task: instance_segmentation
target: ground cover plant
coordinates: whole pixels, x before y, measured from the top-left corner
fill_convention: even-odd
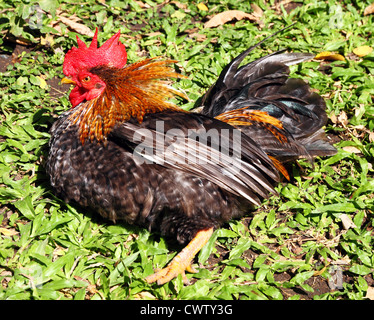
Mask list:
[[[203,2],[179,1],[143,1],[91,0],[78,4],[74,1],[5,1],[0,2],[0,205],[0,299],[320,299],[373,299],[374,281],[373,227],[374,191],[373,169],[374,147],[374,108],[372,104],[374,89],[374,54],[369,51],[374,45],[372,35],[374,14],[369,1],[256,1],[252,3],[229,0]],[[141,228],[119,224],[114,225],[97,217],[96,213],[63,202],[53,195],[43,165],[48,152],[49,128],[59,114],[70,107],[68,99],[69,86],[60,84],[64,53],[76,44],[76,35],[89,40],[96,26],[100,29],[100,44],[121,29],[121,40],[126,45],[129,63],[155,55],[178,60],[176,68],[189,77],[174,84],[189,96],[190,102],[177,101],[182,108],[190,109],[215,80],[224,66],[235,56],[268,35],[293,22],[297,22],[292,28],[263,44],[250,55],[248,61],[283,48],[297,52],[323,53],[320,58],[292,67],[292,76],[306,79],[313,89],[326,99],[329,121],[326,130],[338,149],[338,153],[330,158],[316,159],[313,167],[303,160],[288,168],[294,178],[277,186],[278,195],[266,200],[260,208],[218,230],[199,254],[195,262],[199,269],[197,274],[188,274],[192,285],[184,286],[180,277],[162,286],[147,284],[143,279],[156,268],[165,266],[181,248]]]

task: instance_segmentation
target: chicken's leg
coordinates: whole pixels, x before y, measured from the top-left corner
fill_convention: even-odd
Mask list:
[[[159,286],[171,280],[181,274],[185,283],[188,281],[185,275],[185,271],[196,273],[197,272],[191,265],[192,260],[195,256],[209,240],[213,232],[213,227],[205,230],[200,230],[196,235],[190,242],[168,265],[168,266],[149,276],[145,279],[148,283],[152,283],[156,281]]]

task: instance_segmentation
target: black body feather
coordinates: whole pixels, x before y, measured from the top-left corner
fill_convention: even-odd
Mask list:
[[[70,110],[56,121],[51,130],[52,138],[50,144],[51,148],[47,166],[52,185],[58,194],[67,201],[73,200],[83,206],[91,207],[104,217],[114,221],[124,220],[160,232],[164,235],[176,235],[178,240],[183,243],[190,240],[198,230],[210,227],[217,227],[233,218],[241,215],[254,204],[259,204],[258,196],[265,197],[272,191],[272,183],[278,180],[278,174],[268,157],[250,138],[239,132],[241,140],[240,158],[234,156],[231,170],[221,159],[222,146],[230,149],[233,144],[233,133],[239,131],[224,123],[202,115],[177,112],[160,113],[147,115],[141,125],[136,121],[130,121],[115,127],[108,138],[106,145],[95,141],[83,144],[79,141],[78,128],[70,123],[68,119]],[[201,164],[193,156],[186,163],[184,155],[178,155],[179,146],[183,148],[189,139],[195,144],[202,155],[208,152],[211,156],[206,162]],[[229,141],[218,146],[211,143],[201,132],[208,132],[212,128],[229,130],[230,134],[222,135]],[[141,153],[156,142],[156,134],[166,142],[153,151],[146,154]],[[192,137],[199,129],[202,139],[198,140]],[[162,123],[165,128],[157,131],[157,122]],[[140,145],[141,137],[147,137]],[[174,134],[170,135],[170,129],[174,129]]]

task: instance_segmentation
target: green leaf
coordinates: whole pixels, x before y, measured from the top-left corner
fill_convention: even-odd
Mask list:
[[[262,284],[259,288],[264,294],[268,296],[272,299],[277,300],[283,300],[283,296],[280,290],[274,286]]]
[[[248,239],[244,238],[240,238],[238,241],[237,245],[232,249],[229,255],[229,259],[236,259],[240,257],[244,251],[248,250],[251,246],[251,241]]]
[[[51,220],[43,219],[41,221],[40,225],[37,226],[33,234],[35,236],[45,234],[50,232],[56,228],[58,226],[67,223],[73,219],[72,217],[66,217],[54,215]]]
[[[139,252],[134,252],[136,253],[133,253],[128,256],[121,261],[121,263],[125,266],[131,265],[137,258],[139,254]]]
[[[38,1],[39,6],[46,12],[51,14],[54,17],[56,13],[56,10],[59,6],[59,1],[57,0],[40,0],[42,1]]]
[[[294,232],[293,230],[286,226],[280,226],[282,227],[278,227],[271,230],[270,232],[276,236],[280,236],[282,234],[293,234]]]
[[[370,268],[363,265],[353,265],[349,270],[350,272],[361,275],[366,275],[374,271]]]
[[[0,199],[7,200],[12,200],[20,198],[23,196],[22,192],[18,191],[19,190],[12,189],[8,187],[4,188],[5,187],[0,187]]]
[[[74,287],[75,288],[83,287],[87,287],[87,282],[83,281],[78,281],[71,279],[60,279],[58,280],[53,280],[47,283],[42,286],[42,289],[49,290],[60,290],[66,288],[70,288]]]
[[[264,266],[266,259],[267,261],[268,256],[264,254],[260,255],[255,259],[255,260],[253,264],[253,268],[260,268],[263,264]]]
[[[251,268],[249,264],[244,260],[240,258],[236,259],[229,260],[228,262],[225,263],[229,266],[239,266],[241,267],[250,269]]]
[[[264,281],[269,272],[271,272],[271,270],[269,266],[268,265],[264,265],[260,267],[256,273],[255,281],[260,282]]]
[[[205,246],[201,249],[198,255],[198,261],[203,264],[209,257],[215,246],[215,243],[219,233],[222,230],[216,230],[212,235]],[[228,231],[232,232],[233,231],[227,230]]]
[[[22,76],[18,78],[16,82],[17,85],[19,86],[23,86],[28,83],[28,77],[24,77]]]
[[[267,228],[270,228],[273,224],[275,221],[275,210],[270,210],[270,211],[267,216],[265,222]]]
[[[350,202],[344,202],[342,203],[337,203],[321,206],[312,211],[312,213],[332,212],[354,212],[358,209],[354,206],[354,204]]]
[[[68,253],[49,264],[44,270],[43,272],[43,276],[45,280],[46,281],[52,278],[56,278],[59,273],[60,275],[65,264],[68,263],[74,255],[74,252],[70,252]]]
[[[219,229],[215,232],[217,232],[217,234],[216,238],[221,238],[219,237],[228,238],[233,238],[238,237],[238,235],[237,233],[233,231],[228,229],[225,229],[221,228],[223,229]]]
[[[27,196],[27,197],[14,203],[14,206],[18,209],[21,214],[30,220],[33,220],[35,216],[35,213],[34,208],[32,202],[31,196]]]
[[[296,274],[290,281],[292,283],[296,285],[302,285],[303,283],[314,275],[314,271],[313,270],[311,271],[307,271]]]
[[[208,294],[209,290],[209,286],[206,280],[199,280],[193,285],[195,286],[187,286],[183,287],[181,291],[180,290],[179,298],[184,300],[200,298],[205,298]]]

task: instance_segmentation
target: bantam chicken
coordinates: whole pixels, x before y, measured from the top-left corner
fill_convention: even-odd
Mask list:
[[[202,111],[198,113],[186,112],[167,100],[176,96],[187,98],[183,93],[170,86],[170,78],[184,78],[170,66],[177,61],[151,58],[128,65],[125,47],[119,40],[120,31],[98,48],[97,30],[89,47],[77,37],[78,47],[67,51],[63,66],[65,77],[61,82],[75,85],[70,94],[72,108],[61,115],[51,128],[50,150],[46,168],[52,186],[58,195],[66,201],[73,201],[84,207],[89,207],[113,222],[123,221],[141,226],[167,237],[173,237],[186,246],[167,266],[146,278],[148,282],[166,283],[180,274],[186,280],[185,271],[196,272],[191,264],[195,255],[207,242],[215,229],[234,218],[239,218],[271,194],[275,194],[274,186],[280,181],[280,174],[290,179],[283,163],[300,158],[331,155],[337,151],[329,144],[322,128],[327,120],[324,100],[310,89],[303,80],[289,78],[289,66],[311,59],[313,54],[276,52],[240,67],[241,62],[261,42],[242,53],[224,68],[217,81],[202,98]]]

